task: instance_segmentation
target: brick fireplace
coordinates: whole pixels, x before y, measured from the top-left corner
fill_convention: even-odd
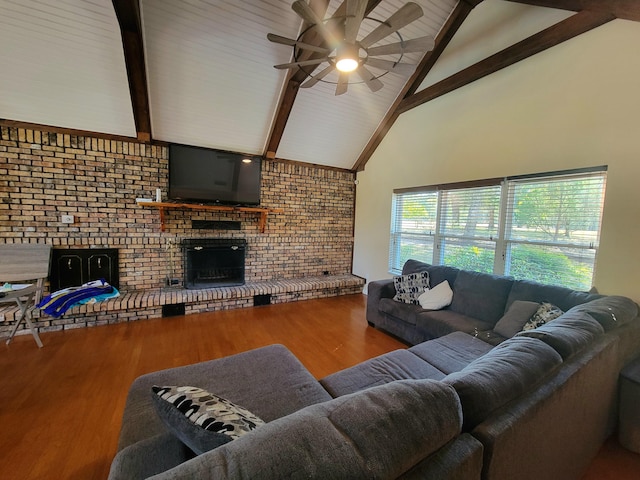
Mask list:
[[[1,242],[46,242],[58,248],[118,250],[120,291],[124,293],[164,288],[168,277],[182,279],[184,275],[180,247],[181,242],[189,239],[218,238],[244,240],[249,247],[245,252],[245,282],[248,286],[259,282],[294,281],[315,277],[346,275],[350,273],[353,244],[355,174],[348,171],[265,158],[262,168],[262,206],[283,211],[268,216],[264,233],[260,233],[259,216],[251,213],[168,210],[164,217],[165,231],[160,231],[159,211],[138,206],[135,199],[141,197],[153,198],[158,187],[166,197],[168,172],[167,146],[131,141],[2,126],[0,121],[0,194]],[[198,225],[215,223],[217,229],[193,228],[194,222]],[[73,223],[62,223],[61,215],[73,216]]]

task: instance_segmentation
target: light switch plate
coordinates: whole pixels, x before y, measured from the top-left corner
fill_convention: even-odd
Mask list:
[[[61,222],[64,224],[73,224],[74,222],[74,216],[72,215],[62,215],[61,218]]]

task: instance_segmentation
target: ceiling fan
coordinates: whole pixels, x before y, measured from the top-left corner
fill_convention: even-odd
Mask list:
[[[304,0],[296,0],[291,7],[308,26],[295,40],[271,33],[266,36],[272,42],[293,47],[293,62],[275,65],[276,69],[302,69],[309,77],[300,87],[309,88],[321,81],[336,84],[335,96],[347,93],[351,73],[356,73],[373,93],[385,86],[379,78],[388,73],[410,75],[415,71],[416,65],[401,62],[405,53],[426,52],[432,50],[435,44],[433,36],[425,36],[410,40],[404,40],[398,31],[423,15],[423,10],[417,3],[410,2],[401,7],[384,22],[366,16],[367,0],[345,0],[333,16],[326,19],[320,18]],[[375,28],[358,40],[361,25],[365,19],[378,23]],[[312,28],[318,33],[321,41],[316,44],[309,43],[302,40]],[[377,45],[381,41],[394,34],[399,41]],[[325,78],[336,70],[338,74],[337,82],[328,82]],[[328,63],[327,67],[313,75],[314,70],[322,63]],[[368,67],[384,73],[373,74]]]

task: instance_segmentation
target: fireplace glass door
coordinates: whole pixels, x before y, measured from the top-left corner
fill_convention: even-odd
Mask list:
[[[246,241],[242,239],[190,239],[182,241],[182,247],[184,256],[185,278],[184,284],[186,288],[195,289],[240,285],[244,285],[245,257]]]

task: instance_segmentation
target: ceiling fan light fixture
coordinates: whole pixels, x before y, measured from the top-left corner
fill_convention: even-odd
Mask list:
[[[351,72],[357,69],[359,65],[359,61],[358,48],[356,45],[348,44],[343,44],[338,48],[335,65],[338,70],[342,72],[347,73]]]
[[[293,47],[293,61],[273,66],[278,69],[296,69],[297,77],[293,77],[293,73],[288,77],[290,81],[305,74],[306,81],[299,86],[303,88],[308,88],[322,82],[336,85],[336,95],[346,94],[349,83],[365,83],[373,93],[384,87],[379,78],[389,73],[406,76],[414,73],[416,65],[401,62],[405,53],[423,53],[434,48],[435,42],[432,36],[425,36],[405,41],[399,30],[423,16],[423,10],[417,3],[410,1],[396,11],[384,21],[367,16],[368,10],[380,2],[367,0],[344,0],[332,16],[324,20],[310,6],[307,0],[295,0],[291,7],[303,22],[303,29],[295,39],[271,33],[267,34],[267,39],[272,42]],[[364,19],[377,25],[362,38],[357,40]],[[392,35],[398,36],[399,42],[375,45]],[[389,55],[397,57],[395,61],[375,57]],[[352,72],[357,73],[361,81],[352,81]],[[330,28],[326,26],[331,22],[338,22],[338,28]],[[316,73],[322,63],[328,63],[327,67]],[[335,82],[335,77],[324,80],[334,72],[338,74]],[[384,72],[373,74],[368,67]],[[313,35],[308,33],[313,30]]]

